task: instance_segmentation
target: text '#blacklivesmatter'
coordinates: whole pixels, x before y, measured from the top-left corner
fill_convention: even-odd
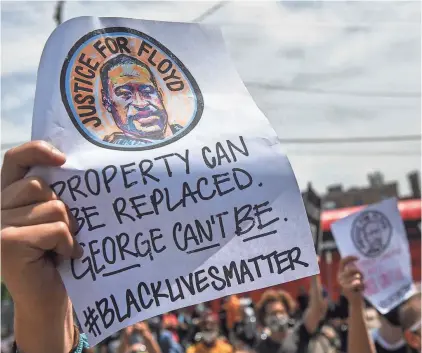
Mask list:
[[[280,275],[287,271],[294,271],[301,267],[308,267],[309,265],[301,256],[301,250],[298,246],[284,251],[274,251],[270,253],[236,261],[220,266],[211,266],[206,269],[201,269],[185,276],[149,283],[143,282],[138,282],[136,290],[126,289],[124,302],[119,304],[116,296],[112,294],[95,301],[93,307],[89,306],[83,311],[86,320],[84,325],[88,332],[95,336],[101,335],[102,330],[98,324],[99,318],[104,329],[108,329],[115,321],[124,322],[140,312],[147,312],[150,308],[181,301],[188,299],[205,291],[213,290],[217,292],[221,292],[233,286],[244,285],[268,276]]]

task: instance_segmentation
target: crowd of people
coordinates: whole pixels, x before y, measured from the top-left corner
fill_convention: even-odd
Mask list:
[[[347,258],[341,262],[343,269],[339,273],[339,281],[344,293],[335,304],[329,300],[323,289],[320,304],[315,294],[320,288],[317,277],[313,279],[309,295],[302,293],[295,299],[285,290],[267,289],[256,304],[246,295],[233,295],[222,299],[219,312],[213,312],[207,303],[174,311],[128,327],[103,341],[96,348],[98,353],[183,353],[339,353],[343,352],[372,353],[415,353],[421,350],[420,335],[421,309],[420,305],[421,297],[419,292],[394,311],[385,316],[381,315],[363,299],[362,292],[363,287],[359,271],[354,267],[348,266],[354,259]]]
[[[214,312],[206,302],[191,308],[183,308],[130,326],[110,336],[95,347],[88,347],[75,318],[72,306],[56,267],[62,259],[81,258],[83,251],[72,235],[72,230],[75,226],[67,208],[41,179],[24,176],[33,165],[58,166],[64,164],[65,156],[44,142],[30,142],[14,149],[5,156],[1,177],[2,195],[2,278],[14,302],[14,336],[10,344],[2,344],[2,352],[47,353],[79,353],[83,352],[114,353],[247,353],[385,353],[412,353],[421,351],[421,289],[386,315],[381,315],[365,301],[363,296],[364,282],[362,274],[355,265],[357,258],[349,257],[341,259],[338,275],[338,283],[342,290],[342,295],[336,303],[331,302],[317,275],[311,278],[309,291],[302,290],[298,298],[293,298],[288,292],[269,288],[258,301],[253,303],[246,295],[232,295],[222,299],[220,312]]]

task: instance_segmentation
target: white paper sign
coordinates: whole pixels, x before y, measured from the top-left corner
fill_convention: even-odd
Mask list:
[[[365,297],[383,314],[387,313],[412,295],[416,291],[412,281],[411,264],[411,259],[406,231],[397,206],[397,200],[393,198],[367,207],[332,224],[331,230],[342,258],[350,255],[358,257],[357,266],[363,273],[365,281]]]
[[[128,19],[83,17],[66,22],[55,31],[47,42],[39,68],[33,122],[33,138],[50,141],[68,156],[66,164],[60,169],[38,169],[32,173],[43,176],[70,207],[80,224],[77,238],[86,251],[82,260],[64,264],[60,271],[82,326],[93,345],[123,327],[168,311],[236,293],[253,290],[312,275],[319,272],[308,222],[300,193],[290,165],[270,124],[254,103],[236,72],[228,56],[219,30],[194,24],[169,23]]]

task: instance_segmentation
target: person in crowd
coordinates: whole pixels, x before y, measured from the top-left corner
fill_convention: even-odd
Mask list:
[[[187,308],[183,308],[177,311],[177,318],[178,322],[177,331],[182,347],[186,348],[186,347],[192,338],[193,336],[193,327],[191,315],[188,309]]]
[[[268,334],[263,334],[256,348],[258,353],[298,353],[307,352],[312,335],[319,329],[320,323],[325,314],[327,307],[322,295],[322,290],[319,276],[312,276],[309,304],[302,318],[293,328],[289,328],[290,314],[292,311],[289,301],[283,293],[271,290],[265,292],[257,306],[257,317],[260,324],[268,329]]]
[[[348,256],[349,257],[342,258],[339,264],[339,268],[337,278],[338,282],[342,289],[344,295],[347,300],[349,305],[348,309],[349,317],[347,348],[348,353],[375,353],[375,348],[367,327],[365,317],[365,304],[362,293],[364,289],[363,277],[361,273],[355,265],[356,257]]]
[[[381,327],[371,336],[368,332],[368,328],[365,320],[363,292],[364,286],[363,277],[361,273],[354,264],[358,258],[351,256],[341,259],[339,267],[338,280],[349,302],[349,318],[348,353],[373,353],[398,352],[415,353],[421,351],[421,293],[419,292],[393,310],[394,314],[387,317],[380,318],[381,322]],[[394,317],[398,316],[398,328],[394,327]],[[405,337],[406,346],[404,343],[402,337]]]
[[[143,352],[152,353],[161,353],[161,350],[157,342],[149,328],[147,322],[140,322],[133,325],[125,328],[122,333],[118,353],[139,353]]]
[[[148,320],[149,325],[153,333],[156,338],[159,345],[162,353],[182,353],[183,349],[181,345],[176,340],[173,333],[164,327],[165,324],[163,320],[163,316],[157,316]]]
[[[19,352],[32,353],[68,353],[86,346],[84,338],[79,332],[73,321],[72,306],[56,266],[59,259],[80,258],[83,254],[83,249],[72,235],[75,229],[75,223],[69,214],[66,206],[62,203],[45,182],[38,178],[31,177],[23,178],[32,166],[61,166],[66,160],[64,155],[46,142],[32,141],[10,150],[6,152],[1,173],[1,202],[2,214],[1,221],[2,229],[1,260],[2,278],[14,302],[14,329],[16,344]]]
[[[414,296],[392,310],[384,316],[379,313],[380,321],[380,327],[372,331],[372,337],[375,347],[376,353],[415,353],[421,351],[420,340],[421,306],[421,293],[417,292]]]
[[[237,295],[230,295],[227,299],[224,305],[224,306],[226,313],[226,326],[228,331],[229,337],[229,339],[234,332],[234,329],[237,323],[241,322],[242,318],[242,310],[241,306],[240,301]]]
[[[340,337],[341,346],[340,351],[344,352],[347,351],[347,346],[348,324],[348,302],[342,291],[336,303],[331,303],[327,311],[326,320],[331,326],[335,328]]]
[[[327,324],[323,324],[319,330],[314,334],[309,343],[308,347],[306,351],[308,353],[337,353],[341,352],[341,346],[340,337],[338,333],[334,327]]]
[[[284,290],[280,290],[278,291],[281,297],[283,297],[288,309],[289,321],[290,326],[294,323],[294,319],[296,316],[299,310],[297,303],[293,298],[290,293]],[[302,314],[297,317],[302,317]]]
[[[177,342],[179,344],[180,340],[178,333],[178,329],[179,323],[177,317],[172,311],[171,313],[167,313],[162,315],[162,325],[164,330],[168,330],[172,335],[173,340]]]
[[[121,333],[120,331],[117,332],[113,334],[112,334],[105,339],[97,345],[98,347],[98,353],[118,353],[118,349],[120,345]]]
[[[380,327],[372,331],[372,338],[374,342],[376,353],[407,353],[408,349],[405,341],[403,335],[402,329],[398,325],[394,325],[389,321],[382,315],[379,315]]]
[[[205,312],[200,322],[200,331],[198,337],[199,341],[191,346],[187,349],[186,353],[234,353],[234,349],[232,345],[228,343],[225,339],[219,337],[219,327],[218,316],[211,312]]]
[[[411,349],[415,352],[421,352],[422,349],[421,344],[421,292],[418,292],[410,298],[404,303],[399,307],[399,318],[400,326],[404,334],[406,342]]]
[[[242,320],[235,325],[234,330],[233,340],[236,341],[236,348],[240,346],[243,350],[243,347],[254,347],[257,342],[257,326],[256,317],[254,309],[250,306],[244,306],[242,311],[243,313]]]
[[[229,330],[227,326],[227,317],[226,304],[228,297],[223,297],[220,301],[220,309],[218,313],[219,317],[220,329],[222,334],[226,337],[230,336],[229,335]]]
[[[365,318],[367,325],[368,329],[372,332],[379,329],[381,325],[380,320],[380,316],[375,308],[367,306],[365,310]]]
[[[298,307],[300,315],[302,315],[305,311],[308,305],[309,300],[309,296],[303,285],[302,284],[299,288],[299,293],[297,297]]]

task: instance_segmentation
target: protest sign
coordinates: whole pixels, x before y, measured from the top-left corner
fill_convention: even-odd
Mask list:
[[[303,199],[305,207],[313,238],[317,255],[319,252],[320,243],[321,237],[321,227],[320,223],[322,199],[321,198],[312,187],[311,182],[308,185],[307,191],[303,193]]]
[[[397,205],[397,200],[393,198],[367,207],[332,224],[331,229],[338,248],[342,257],[351,255],[359,258],[357,265],[364,275],[365,285],[364,295],[380,313],[385,314],[410,297],[415,291],[412,278],[411,267],[411,261],[407,236]]]
[[[36,168],[31,173],[45,178],[55,191],[69,206],[80,224],[76,237],[86,252],[81,260],[64,263],[60,272],[82,327],[93,345],[121,328],[164,312],[233,294],[265,287],[315,274],[319,271],[304,207],[292,169],[270,124],[254,103],[236,72],[228,56],[219,30],[194,24],[170,23],[129,19],[81,17],[65,23],[55,30],[46,44],[39,67],[33,121],[32,139],[43,139],[52,143],[68,156],[63,168]]]

